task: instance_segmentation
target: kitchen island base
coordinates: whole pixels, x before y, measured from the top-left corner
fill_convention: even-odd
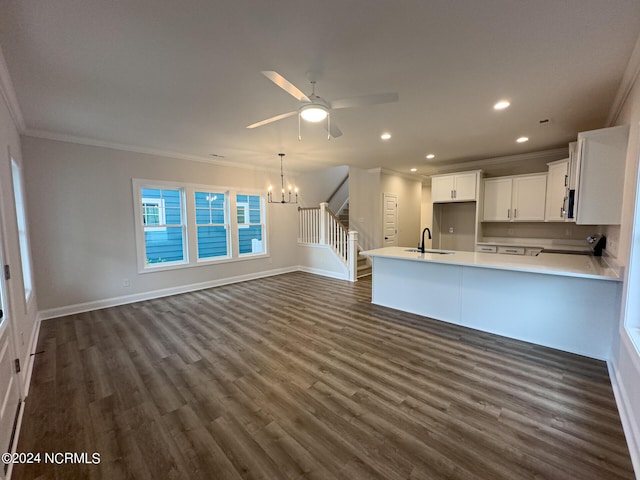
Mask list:
[[[440,263],[424,262],[373,256],[372,303],[475,329],[603,360],[609,358],[613,334],[618,325],[621,282],[582,277],[555,275]]]

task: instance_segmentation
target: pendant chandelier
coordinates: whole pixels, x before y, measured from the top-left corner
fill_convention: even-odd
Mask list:
[[[288,185],[288,197],[285,196],[284,178],[283,169],[283,157],[286,155],[283,153],[279,153],[280,159],[280,166],[281,188],[281,200],[273,200],[273,187],[270,185],[268,188],[267,197],[268,203],[279,203],[284,204],[288,203],[293,204],[298,204],[298,189],[296,186],[293,190],[291,185]],[[295,200],[292,200],[292,196],[293,192],[295,195]]]

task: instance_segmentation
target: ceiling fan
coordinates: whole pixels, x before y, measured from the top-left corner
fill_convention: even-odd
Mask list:
[[[330,111],[339,109],[397,102],[399,97],[397,93],[391,93],[375,94],[339,99],[331,102],[315,94],[315,79],[310,76],[310,82],[312,86],[312,93],[307,95],[275,71],[262,71],[261,73],[300,102],[300,105],[297,110],[274,116],[247,126],[251,129],[284,119],[297,114],[304,120],[316,123],[327,119],[326,128],[330,137],[337,138],[343,134],[335,123],[330,121]]]

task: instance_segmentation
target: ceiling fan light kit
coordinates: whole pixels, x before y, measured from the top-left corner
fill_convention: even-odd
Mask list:
[[[304,120],[309,122],[316,123],[320,122],[326,119],[328,115],[328,110],[325,106],[317,104],[310,104],[304,106],[300,108],[300,115]]]
[[[318,123],[327,120],[326,129],[328,133],[328,139],[340,137],[342,133],[336,124],[330,120],[332,110],[396,102],[398,101],[398,93],[392,93],[376,94],[340,99],[330,102],[315,94],[315,80],[311,79],[312,93],[308,96],[281,75],[274,71],[262,71],[263,75],[299,101],[300,105],[296,111],[284,113],[247,126],[247,128],[255,128],[298,114],[299,133],[298,137],[301,141],[300,124],[301,119],[313,123]]]

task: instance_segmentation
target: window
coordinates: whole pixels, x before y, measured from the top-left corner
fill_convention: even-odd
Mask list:
[[[228,226],[226,208],[226,194],[218,192],[209,192],[195,191],[195,214],[197,233],[197,244],[198,260],[225,257],[229,257],[229,251]]]
[[[185,261],[186,231],[183,212],[183,191],[179,189],[141,188],[142,199],[141,208],[141,216],[144,232],[144,252],[146,264],[151,265],[169,263],[180,263]]]
[[[13,187],[19,240],[19,244],[25,299],[28,303],[33,289],[30,251],[25,208],[25,201],[21,168],[15,160],[11,157],[12,175]]]
[[[263,217],[263,201],[261,196],[257,195],[252,195],[238,194],[236,197],[239,255],[260,254],[264,252],[263,245],[263,241],[264,225],[262,221]]]
[[[226,188],[169,182],[134,179],[132,183],[135,207],[136,241],[139,273],[234,261],[267,255],[265,211],[265,200],[261,194],[249,192],[242,193]]]

